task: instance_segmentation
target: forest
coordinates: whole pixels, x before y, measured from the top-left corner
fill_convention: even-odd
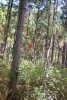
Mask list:
[[[67,100],[67,0],[0,0],[0,100]]]

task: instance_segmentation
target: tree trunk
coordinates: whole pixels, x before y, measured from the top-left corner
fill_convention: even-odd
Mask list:
[[[13,4],[13,0],[9,0],[7,12],[6,19],[5,27],[4,32],[4,36],[3,45],[2,52],[4,52],[6,47],[8,35],[10,25],[11,15],[12,8]]]
[[[66,68],[67,66],[67,16],[64,24],[65,32],[65,34],[64,43],[62,56],[62,63]]]
[[[51,62],[53,62],[53,58],[54,50],[54,44],[55,38],[53,34],[53,38],[52,49],[51,60]]]
[[[22,33],[23,29],[24,17],[26,10],[25,5],[27,2],[27,0],[20,0],[19,7],[18,15],[18,19],[17,26],[15,34],[16,35],[15,38],[15,42],[14,43],[12,55],[13,55],[13,59],[11,67],[10,79],[9,84],[9,92],[7,98],[7,100],[17,100],[16,95],[16,86],[17,82],[18,70],[19,65],[21,56],[22,40]]]
[[[47,33],[46,35],[43,42],[43,60],[44,64],[47,64],[47,57],[48,45],[48,38]]]
[[[33,34],[33,38],[32,36],[33,40],[32,38],[33,42],[33,62],[35,65],[36,62],[37,56],[37,52],[36,48],[37,50],[36,45],[36,38],[38,29],[37,29],[39,17],[40,17],[39,13],[39,9],[36,17],[35,25],[36,23],[36,28],[34,33]]]
[[[62,55],[62,65],[66,67],[67,65],[67,42],[65,43],[64,43]]]

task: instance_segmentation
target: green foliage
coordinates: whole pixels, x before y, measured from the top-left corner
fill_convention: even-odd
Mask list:
[[[19,79],[23,80],[21,79],[23,79],[28,82],[33,81],[40,79],[40,78],[43,73],[42,74],[43,70],[43,66],[42,66],[39,64],[34,64],[31,62],[27,60],[24,59],[23,58],[19,67]]]
[[[5,21],[5,9],[1,8],[0,9],[0,44],[3,40],[3,28]]]
[[[3,80],[8,80],[9,76],[10,69],[9,64],[8,65],[5,61],[1,62],[3,61],[0,61],[0,79]]]
[[[66,100],[67,90],[66,92],[67,88],[67,69],[66,68],[64,69],[59,68],[55,66],[56,67],[53,66],[51,67],[49,67],[48,70],[48,77],[44,78],[45,82],[46,82],[46,86],[47,86],[49,90],[49,94],[55,99],[57,98],[57,99],[61,96],[63,98],[65,99],[63,100]],[[38,81],[41,80],[42,76],[43,77],[44,72],[43,71],[44,67],[42,63],[38,63],[34,65],[33,63],[27,60],[23,59],[22,59],[19,69],[19,80],[22,80],[20,81],[25,80],[27,84],[28,82],[30,84],[32,82],[36,82],[38,79]],[[38,98],[43,92],[44,94],[44,89],[43,91],[44,88],[42,84],[40,85],[38,86],[40,87],[34,87],[33,94],[30,94],[34,97],[32,98]]]
[[[67,93],[67,75],[66,71],[67,73],[67,68],[63,69],[55,67],[51,67],[51,69],[50,67],[48,71],[49,73],[47,80],[48,87],[50,91],[51,94],[52,92],[52,95],[56,96],[57,99],[58,97],[59,93],[63,99],[64,97],[64,100],[66,100],[67,96],[66,97]]]
[[[63,98],[63,100],[67,100],[67,68],[61,68],[60,64],[57,62],[60,62],[55,60],[58,59],[58,46],[56,50],[56,47],[54,51],[53,57],[57,55],[57,57],[53,62],[54,65],[52,66],[49,65],[48,67],[44,64],[42,63],[44,59],[44,57],[42,60],[43,50],[43,40],[45,40],[45,34],[46,34],[50,35],[47,37],[50,38],[54,33],[56,37],[56,38],[54,42],[56,42],[55,46],[59,45],[57,43],[57,39],[63,39],[64,35],[65,34],[61,34],[65,31],[64,30],[63,26],[60,21],[54,20],[53,19],[53,23],[48,23],[49,14],[48,13],[48,8],[43,9],[45,10],[39,12],[39,16],[36,12],[35,15],[32,10],[32,9],[26,12],[24,24],[22,27],[24,26],[22,38],[23,38],[22,53],[23,58],[20,63],[18,73],[18,83],[23,83],[22,85],[18,84],[19,90],[19,95],[20,93],[22,97],[23,95],[24,97],[28,95],[28,91],[29,89],[29,94],[31,98],[26,100],[48,100],[48,98],[43,98],[42,94],[45,94],[44,91],[45,88],[44,83],[45,82],[47,89],[48,87],[49,93],[53,99],[54,100],[62,100],[59,98]],[[15,28],[16,26],[18,7],[13,7],[12,12],[11,22],[9,31],[8,36],[7,43],[7,47],[6,52],[2,55],[3,54],[0,54],[1,58],[2,56],[5,58],[1,60],[0,61],[0,91],[6,90],[6,88],[4,84],[3,84],[6,79],[7,83],[8,83],[9,78],[10,66],[12,59],[12,49],[15,37],[14,34],[16,29]],[[8,7],[2,7],[4,8],[0,8],[0,43],[3,42],[4,32],[4,26],[6,22],[5,21],[6,17],[9,17],[4,15],[6,15],[6,8]],[[26,45],[30,42],[31,42],[36,45],[35,46],[34,48],[34,45],[32,49],[28,48],[28,45]],[[34,60],[32,53],[35,55],[33,56],[36,56],[36,64],[34,64],[32,63],[32,59]],[[44,74],[45,69],[47,69],[47,70],[46,74]],[[34,53],[35,50],[36,54],[36,55]],[[62,55],[61,53],[59,56]],[[49,46],[46,47],[49,48]],[[50,32],[47,32],[48,31]],[[57,33],[59,34],[56,34]],[[25,95],[24,94],[25,92]]]

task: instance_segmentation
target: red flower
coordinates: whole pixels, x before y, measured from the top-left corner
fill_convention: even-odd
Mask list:
[[[33,47],[33,44],[32,43],[28,43],[28,47],[31,48]]]

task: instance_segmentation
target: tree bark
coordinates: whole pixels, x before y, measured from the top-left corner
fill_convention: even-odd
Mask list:
[[[7,11],[6,20],[5,26],[4,33],[3,45],[2,52],[4,52],[6,47],[8,35],[10,25],[11,15],[12,8],[13,4],[13,0],[9,0],[8,7]]]
[[[67,16],[64,24],[65,32],[65,34],[64,43],[62,56],[62,62],[63,66],[67,67]]]
[[[16,35],[15,38],[15,42],[14,43],[12,55],[13,55],[13,59],[11,67],[10,79],[9,84],[9,88],[8,92],[9,92],[6,100],[17,100],[16,95],[16,86],[17,82],[18,70],[19,65],[21,56],[22,40],[22,34],[23,28],[24,18],[26,10],[25,5],[27,2],[27,0],[20,0],[19,7],[18,16],[18,20],[15,34]]]
[[[66,67],[67,67],[67,43],[64,43],[62,54],[62,65]]]

